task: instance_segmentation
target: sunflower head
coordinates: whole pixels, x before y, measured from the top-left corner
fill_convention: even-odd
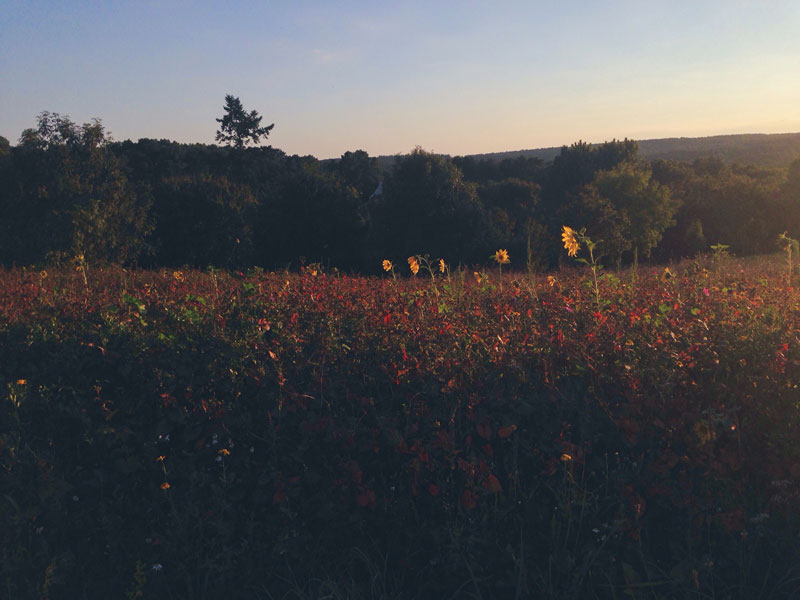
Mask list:
[[[393,264],[388,259],[384,259],[382,262],[382,267],[385,272],[390,272],[393,268]]]
[[[498,249],[492,257],[497,263],[501,265],[504,264],[508,264],[510,261],[508,251],[504,249]]]
[[[440,259],[439,262],[439,269],[441,273],[445,273],[446,268],[446,264],[444,260],[445,259]]]
[[[577,237],[577,233],[571,228],[567,226],[563,226],[562,231],[562,240],[569,256],[572,257],[576,256],[580,247],[580,244]]]
[[[413,275],[417,275],[420,267],[419,262],[416,256],[412,256],[408,258],[408,263],[411,271]]]

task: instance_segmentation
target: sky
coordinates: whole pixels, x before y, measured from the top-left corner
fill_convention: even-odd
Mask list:
[[[372,155],[406,153],[419,146],[429,151],[457,155],[557,146],[586,141],[800,131],[800,3],[795,0],[546,1],[371,0],[194,2],[169,0],[44,2],[0,0],[0,133],[14,144],[42,111],[56,112],[82,124],[99,117],[116,140],[154,138],[190,143],[213,143],[226,93],[238,97],[246,109],[263,115],[262,125],[275,124],[267,143],[288,153],[329,158],[362,148]]]

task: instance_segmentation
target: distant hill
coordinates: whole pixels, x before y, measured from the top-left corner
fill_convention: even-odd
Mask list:
[[[726,162],[771,167],[784,167],[800,156],[800,133],[787,133],[783,134],[743,134],[688,138],[688,137],[639,140],[639,155],[647,160],[664,159],[689,162],[701,157],[714,156]],[[500,161],[507,158],[526,157],[533,157],[549,162],[560,153],[561,147],[542,148],[471,155],[473,158]],[[383,168],[390,168],[396,156],[381,156],[377,158]]]

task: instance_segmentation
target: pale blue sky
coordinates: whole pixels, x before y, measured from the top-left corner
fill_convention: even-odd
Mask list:
[[[463,154],[563,145],[582,139],[593,142],[626,137],[638,139],[751,132],[800,132],[800,1],[695,0],[592,2],[585,1],[465,2],[430,0],[417,2],[303,1],[222,2],[156,1],[41,2],[0,0],[0,133],[14,143],[43,109],[64,114],[81,123],[99,116],[116,139],[164,138],[185,142],[212,143],[227,92],[276,125],[268,142],[287,152],[327,158],[361,148],[373,155],[406,153],[418,145],[438,153]]]

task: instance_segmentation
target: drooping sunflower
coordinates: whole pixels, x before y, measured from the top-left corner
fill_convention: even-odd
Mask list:
[[[412,256],[408,258],[408,263],[411,271],[413,275],[417,275],[419,271],[420,266],[416,256]]]
[[[563,226],[562,233],[562,239],[565,248],[568,252],[568,256],[572,257],[576,256],[579,250],[580,246],[575,230],[567,226]]]
[[[501,265],[510,263],[509,255],[507,250],[503,249],[498,249],[492,257],[497,263]]]
[[[439,269],[441,273],[445,273],[446,268],[446,264],[444,260],[445,259],[440,259],[439,262]]]

